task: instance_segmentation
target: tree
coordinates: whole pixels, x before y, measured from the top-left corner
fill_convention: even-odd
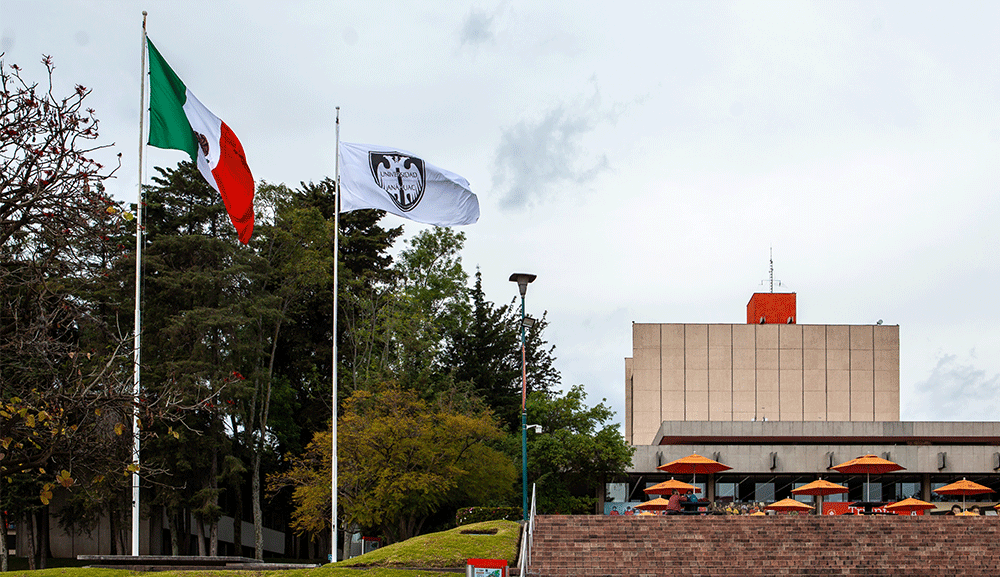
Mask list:
[[[576,385],[561,396],[538,392],[530,395],[527,406],[529,423],[543,425],[542,434],[528,434],[528,468],[529,480],[536,484],[538,510],[545,513],[584,514],[594,511],[598,491],[606,480],[624,474],[631,461],[635,449],[626,443],[616,424],[604,424],[615,415],[603,402],[591,407],[585,405],[586,395],[582,385]]]
[[[509,494],[514,477],[514,467],[510,459],[492,447],[503,435],[489,411],[468,411],[440,400],[432,403],[421,399],[416,392],[393,385],[387,385],[375,392],[359,391],[345,401],[343,416],[338,424],[338,499],[345,522],[365,528],[377,528],[390,542],[407,539],[419,534],[427,518],[440,509],[502,497]],[[330,434],[326,432],[316,436],[304,455],[295,459],[288,473],[270,478],[270,491],[292,486],[295,506],[293,527],[299,532],[318,534],[329,526]]]
[[[333,265],[333,225],[336,202],[334,181],[327,178],[318,183],[303,183],[294,193],[294,203],[299,209],[317,209],[328,226],[328,263],[324,284],[303,293],[289,312],[289,318],[282,333],[275,363],[275,373],[294,386],[294,419],[282,428],[289,433],[280,439],[282,452],[301,453],[316,431],[328,426],[331,415],[331,385]],[[403,227],[383,228],[378,224],[386,212],[374,210],[359,210],[340,214],[340,242],[338,304],[339,398],[346,398],[363,383],[378,382],[372,375],[381,362],[382,351],[373,339],[378,332],[371,327],[379,326],[378,317],[384,310],[396,274],[391,269],[393,260],[388,252]]]
[[[387,381],[397,382],[402,387],[416,390],[427,398],[452,390],[453,384],[445,353],[447,341],[466,321],[469,314],[467,276],[462,267],[460,253],[465,239],[464,234],[444,227],[424,230],[407,241],[393,267],[372,283],[347,283],[341,294],[345,304],[345,363],[350,371],[350,391],[372,389]]]
[[[446,338],[466,322],[469,315],[467,276],[462,266],[460,252],[464,245],[465,235],[445,226],[421,231],[407,242],[396,263],[399,282],[395,292],[399,297],[387,323],[387,339],[391,342],[388,366],[401,386],[415,389],[425,396],[452,389],[451,381],[445,362]]]
[[[487,403],[509,431],[515,433],[520,429],[522,366],[520,336],[520,309],[513,303],[499,307],[486,299],[482,289],[481,273],[477,270],[475,283],[469,295],[471,302],[471,314],[449,335],[446,356],[455,381],[471,383],[477,395]],[[544,315],[526,332],[525,341],[527,376],[527,389],[529,394],[538,391],[547,393],[560,382],[560,375],[554,367],[554,346],[549,347],[542,335],[548,323]]]
[[[278,309],[269,314],[258,314],[256,321],[256,333],[262,345],[257,350],[261,353],[253,377],[252,398],[242,403],[242,427],[246,444],[252,451],[251,490],[255,532],[255,551],[258,559],[263,559],[263,535],[260,481],[262,457],[267,449],[267,438],[273,393],[279,386],[289,388],[288,380],[277,378],[275,367],[283,328],[287,326],[293,308],[302,313],[308,312],[300,308],[303,295],[322,291],[334,262],[329,243],[332,233],[332,223],[328,223],[316,207],[304,206],[288,188],[264,184],[258,189],[258,205],[265,205],[270,216],[258,230],[257,251],[267,264],[266,286],[260,287],[273,297]]]
[[[269,327],[280,314],[280,298],[267,292],[268,264],[249,247],[240,246],[217,193],[206,183],[192,162],[186,160],[173,169],[156,168],[159,174],[147,192],[148,219],[143,301],[143,379],[145,396],[176,395],[195,409],[184,414],[182,423],[171,432],[165,425],[151,428],[152,439],[143,445],[145,464],[162,464],[165,473],[154,477],[155,496],[152,502],[167,508],[176,555],[181,549],[180,538],[188,539],[186,511],[191,510],[195,516],[199,553],[211,554],[216,548],[217,522],[222,512],[218,504],[220,467],[231,450],[232,438],[227,431],[226,420],[236,414],[249,416],[234,429],[252,428],[258,424],[256,411],[235,408],[244,403],[253,404],[267,384],[266,371],[261,370],[271,349]]]
[[[96,112],[83,104],[91,90],[78,84],[68,96],[57,97],[53,79],[54,64],[49,56],[41,58],[48,74],[46,86],[24,80],[18,65],[5,66],[0,55],[0,267],[0,502],[4,484],[30,470],[44,475],[40,497],[44,502],[58,483],[69,485],[82,473],[107,474],[105,455],[114,454],[132,406],[125,334],[105,318],[98,285],[124,250],[117,238],[127,227],[120,216],[122,208],[105,194],[103,184],[118,168],[105,169],[94,156],[111,145],[95,144],[99,134]],[[6,547],[0,549],[0,569],[7,569]]]

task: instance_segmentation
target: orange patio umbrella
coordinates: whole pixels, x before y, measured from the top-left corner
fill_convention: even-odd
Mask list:
[[[880,474],[901,470],[905,470],[905,467],[891,461],[876,456],[872,454],[867,454],[832,467],[839,472],[849,474],[856,474],[865,473],[867,476],[866,488],[870,483],[870,477],[871,473]],[[866,490],[865,500],[869,501],[868,491]]]
[[[690,472],[693,476],[692,484],[695,482],[697,473],[709,474],[731,469],[731,467],[708,458],[695,454],[681,458],[656,468],[669,473],[681,474]]]
[[[671,492],[676,489],[679,493],[683,494],[694,491],[695,492],[701,492],[701,489],[690,484],[681,481],[670,479],[670,480],[662,482],[643,490],[648,494],[655,494],[660,495],[673,493]]]
[[[815,509],[811,506],[791,498],[787,498],[771,504],[764,507],[765,509],[785,512],[796,511],[807,511]]]
[[[885,507],[888,510],[895,512],[901,512],[912,513],[919,510],[927,510],[935,508],[935,505],[915,498],[909,498],[890,504]]]
[[[844,486],[824,480],[819,479],[801,487],[791,490],[792,493],[798,495],[826,495],[844,493],[848,492],[848,488]]]
[[[965,509],[965,496],[971,495],[991,493],[996,492],[990,488],[963,478],[963,479],[942,487],[932,490],[937,493],[944,495],[963,495],[963,503],[962,508]]]
[[[803,495],[822,496],[843,493],[848,493],[848,488],[844,486],[824,480],[819,479],[803,486],[792,490],[791,492],[796,495]]]
[[[669,500],[660,497],[641,503],[635,506],[636,508],[648,511],[659,511],[666,510],[669,504]]]

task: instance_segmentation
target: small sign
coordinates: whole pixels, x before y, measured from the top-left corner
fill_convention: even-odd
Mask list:
[[[466,573],[467,577],[508,577],[508,568],[507,561],[495,559],[467,559],[467,569]]]

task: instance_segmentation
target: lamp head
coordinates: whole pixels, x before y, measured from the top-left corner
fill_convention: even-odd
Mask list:
[[[509,278],[509,282],[514,282],[518,284],[520,294],[522,298],[525,296],[528,284],[532,282],[536,279],[537,275],[528,273],[512,273]]]

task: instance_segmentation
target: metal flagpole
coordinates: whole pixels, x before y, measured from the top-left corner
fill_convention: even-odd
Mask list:
[[[337,507],[338,501],[337,478],[338,473],[337,462],[337,407],[338,403],[337,392],[337,336],[338,302],[339,235],[340,189],[339,156],[339,134],[340,130],[339,117],[339,105],[336,110],[335,197],[335,236],[334,249],[335,257],[334,264],[332,358],[332,420],[331,443],[331,494],[332,500],[331,523],[331,562],[338,562],[337,547]]]
[[[131,556],[139,556],[139,523],[140,519],[139,496],[139,462],[140,446],[138,402],[140,390],[140,369],[141,299],[141,267],[143,216],[143,168],[145,100],[146,62],[146,20],[147,12],[143,10],[140,91],[140,130],[138,159],[139,171],[136,228],[135,296],[134,311],[134,352],[133,401],[132,427],[133,433],[132,461],[133,469],[131,477],[132,481],[132,505]]]

